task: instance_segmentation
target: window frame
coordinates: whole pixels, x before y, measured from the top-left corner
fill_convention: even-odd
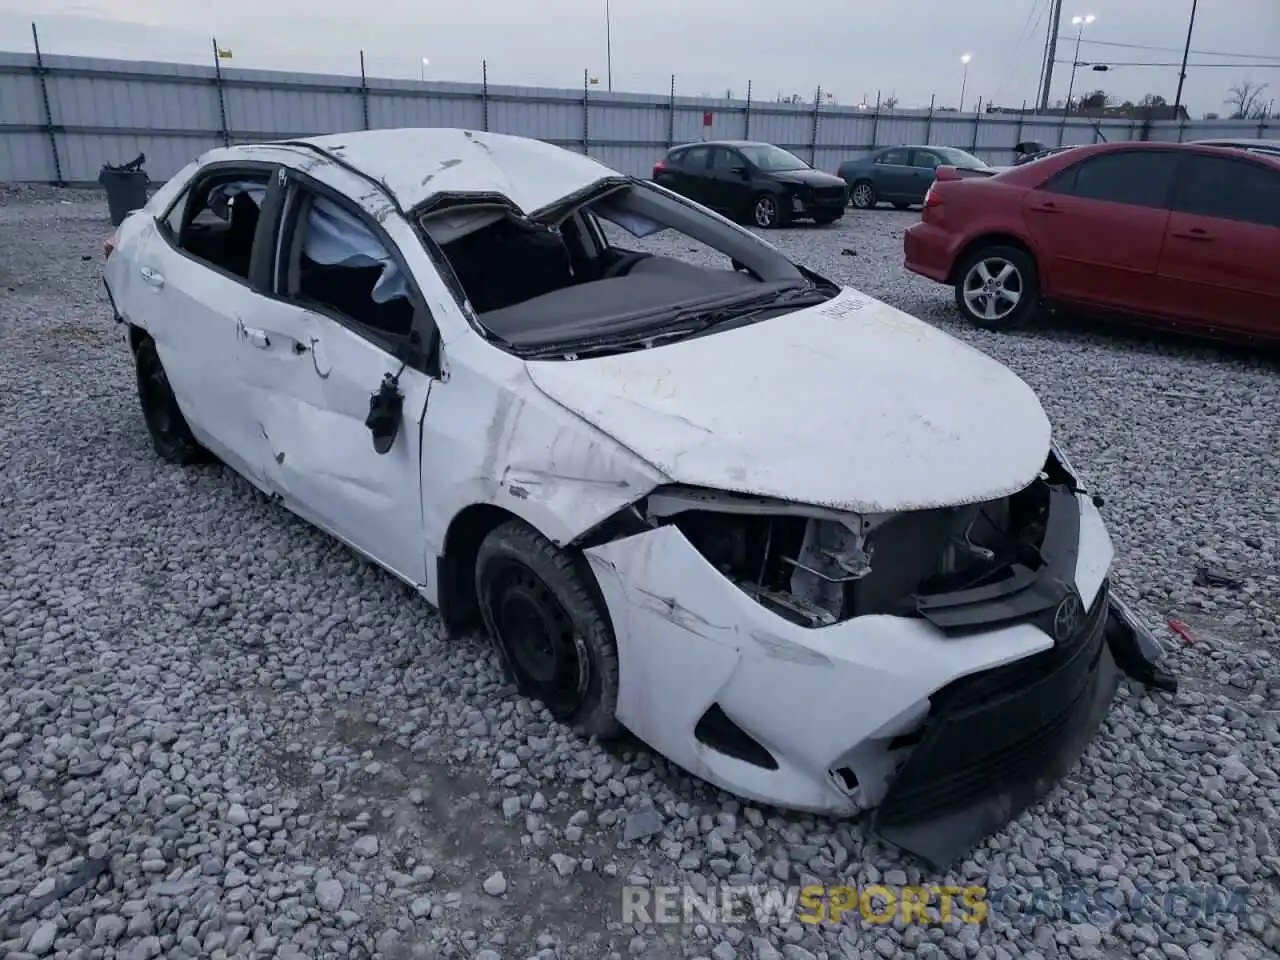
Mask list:
[[[320,315],[353,333],[394,359],[399,359],[398,350],[416,333],[420,339],[422,363],[406,363],[407,367],[434,378],[439,378],[439,328],[415,277],[398,245],[377,220],[360,205],[340,191],[296,169],[281,165],[277,216],[272,219],[278,225],[274,232],[264,294],[273,300]],[[306,194],[318,196],[336,204],[349,214],[356,216],[382,243],[405,278],[409,301],[413,311],[410,334],[402,338],[395,337],[345,314],[327,304],[302,299],[289,293],[287,273],[291,256],[298,239],[298,228]],[[300,192],[304,195],[300,200],[295,196]]]
[[[266,292],[258,267],[263,248],[270,249],[275,235],[274,217],[270,216],[270,203],[273,185],[281,165],[274,161],[250,160],[229,160],[211,163],[194,172],[191,178],[169,205],[154,218],[157,233],[175,253],[188,260],[259,293]],[[241,276],[196,255],[182,246],[182,238],[194,219],[193,206],[195,196],[206,196],[213,183],[235,179],[239,176],[256,181],[263,172],[266,176],[267,194],[263,201],[250,255],[250,269],[247,276]],[[176,235],[172,232],[171,217],[180,209],[182,213],[179,229]]]
[[[716,146],[711,149],[709,169],[711,173],[716,174],[720,173],[732,175],[734,167],[742,167],[750,170],[751,166],[743,155],[738,151],[728,146]],[[718,154],[724,154],[729,160],[729,164],[722,169],[716,166],[715,159]]]
[[[1274,222],[1265,222],[1258,220],[1204,213],[1183,209],[1181,205],[1192,168],[1195,163],[1202,160],[1211,163],[1224,163],[1236,166],[1243,166],[1273,177],[1280,185],[1280,170],[1273,169],[1271,165],[1264,162],[1259,162],[1244,156],[1230,156],[1195,152],[1187,154],[1182,158],[1171,201],[1172,212],[1188,216],[1201,217],[1231,223],[1238,223],[1265,228],[1280,229],[1280,204],[1277,205],[1277,214]]]
[[[936,171],[939,166],[947,165],[946,160],[940,155],[931,150],[922,149],[913,149],[910,153],[910,166],[917,169],[930,170]],[[929,165],[915,163],[918,156],[923,156],[931,158],[936,162]]]
[[[1106,203],[1141,209],[1171,211],[1176,189],[1181,176],[1181,155],[1175,150],[1158,150],[1120,150],[1091,154],[1054,173],[1039,186],[1037,190],[1087,202]],[[1090,163],[1110,158],[1145,156],[1169,158],[1173,165],[1173,172],[1163,204],[1158,206],[1119,200],[1080,196],[1077,192],[1079,172]]]
[[[712,171],[711,161],[714,147],[710,145],[702,144],[689,147],[685,153],[686,162],[681,165],[682,172],[693,174],[699,173],[706,174]],[[700,166],[695,166],[687,163],[699,149],[705,151],[705,162]]]

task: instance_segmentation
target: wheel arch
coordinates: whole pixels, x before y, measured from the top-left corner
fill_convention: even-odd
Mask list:
[[[946,282],[952,286],[959,280],[959,271],[969,256],[979,249],[990,246],[1008,246],[1021,250],[1030,258],[1039,276],[1044,276],[1035,251],[1027,241],[1016,234],[1005,232],[987,232],[979,235],[968,241],[957,253],[952,262]]]
[[[481,622],[476,585],[475,567],[480,545],[491,532],[506,523],[516,521],[525,524],[570,556],[586,588],[597,602],[602,616],[611,621],[607,605],[584,551],[589,545],[636,531],[629,521],[630,507],[625,507],[591,527],[580,536],[569,541],[550,535],[539,523],[506,507],[490,503],[472,503],[456,513],[447,528],[441,554],[436,558],[437,589],[436,606],[447,633],[452,636],[460,635]]]
[[[150,334],[142,328],[133,324],[129,324],[128,329],[128,340],[131,352],[135,355],[142,343],[151,338]]]

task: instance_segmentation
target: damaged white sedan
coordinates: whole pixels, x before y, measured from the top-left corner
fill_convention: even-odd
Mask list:
[[[519,689],[586,734],[607,737],[625,728],[690,772],[747,799],[834,815],[871,811],[883,836],[937,863],[946,863],[1036,799],[1074,762],[1105,713],[1121,668],[1151,684],[1173,684],[1157,664],[1159,645],[1107,588],[1113,549],[1096,504],[1051,442],[1049,422],[1032,391],[1008,369],[932,327],[792,262],[754,234],[654,184],[621,175],[582,155],[523,138],[445,128],[375,131],[212,150],[178,173],[107,242],[106,284],[135,356],[141,409],[158,454],[180,464],[215,455],[269,495],[416,587],[454,634],[482,623]],[[666,231],[697,241],[720,259],[699,265],[618,244]]]

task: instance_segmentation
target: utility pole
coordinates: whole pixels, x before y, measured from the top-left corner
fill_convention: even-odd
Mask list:
[[[1191,11],[1188,26],[1187,34],[1176,93],[1173,114],[1173,119],[1178,119],[1184,82],[1186,77],[1189,49],[1191,44],[1197,5],[1197,0],[1192,0]]]
[[[1061,16],[1062,0],[1052,0],[1051,14],[1047,49],[1045,63],[1044,79],[1039,108],[1040,112],[1044,113],[1048,110],[1048,106],[1052,80],[1053,69],[1059,32],[1059,23]]]
[[[605,4],[606,8],[606,35],[607,57],[607,90],[612,93],[611,51],[611,26],[610,7],[609,0],[606,0]]]

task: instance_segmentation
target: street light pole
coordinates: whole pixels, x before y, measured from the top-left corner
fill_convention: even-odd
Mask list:
[[[1175,99],[1173,115],[1177,119],[1181,105],[1181,97],[1186,76],[1188,58],[1197,7],[1197,0],[1192,0],[1192,4],[1184,50]]]
[[[606,35],[607,57],[607,84],[609,92],[612,92],[611,53],[611,24],[610,5],[609,0],[605,0],[606,14]]]
[[[969,63],[972,57],[969,53],[961,56],[961,61],[963,65],[962,82],[958,112],[963,112],[963,108],[967,83],[967,72]]]
[[[1092,23],[1097,18],[1093,15],[1072,17],[1072,24],[1078,27],[1070,81],[1063,115],[1071,113],[1071,104],[1076,72],[1079,62],[1079,56],[1082,33],[1085,26]]]
[[[425,81],[425,70],[429,63],[429,58],[422,56],[420,66],[420,81]]]

